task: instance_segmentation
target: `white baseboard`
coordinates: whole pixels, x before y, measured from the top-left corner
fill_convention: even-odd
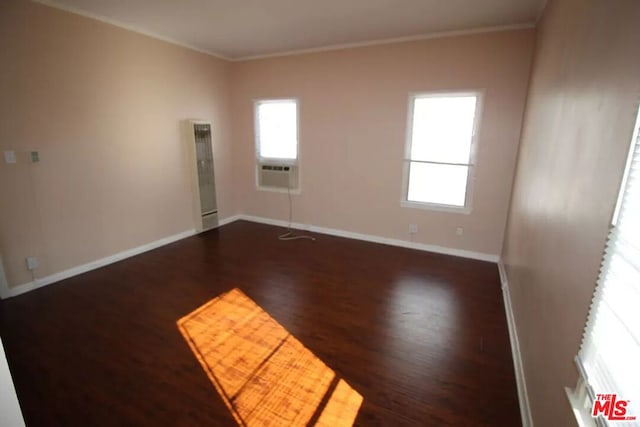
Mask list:
[[[241,219],[242,215],[232,215],[234,216],[227,217],[220,220],[219,219],[218,226],[219,227],[223,226],[225,225],[236,221]]]
[[[47,276],[13,287],[7,288],[5,293],[1,295],[2,299],[13,297],[68,278],[99,268],[145,252],[177,241],[195,235],[196,231],[192,229],[170,236],[166,237],[150,243],[126,250],[110,256],[106,257]]]
[[[8,297],[9,291],[8,282],[7,282],[4,270],[2,259],[1,255],[0,257],[0,299],[4,299]]]
[[[3,390],[0,394],[0,425],[4,426],[19,427],[24,427],[25,423],[15,389],[6,357],[4,347],[0,339],[0,390]]]
[[[8,287],[0,259],[0,298],[4,299],[16,296],[47,285],[87,272],[185,238],[196,234],[196,230],[189,230],[134,248],[66,270],[13,287]],[[420,243],[412,242],[341,230],[297,223],[292,223],[291,227],[296,229],[359,240],[419,250],[491,262],[498,262],[498,255],[470,251]],[[287,221],[273,219],[242,214],[238,214],[219,220],[219,226],[242,220],[284,227],[289,226]]]
[[[183,239],[192,236],[196,234],[196,230],[192,229],[137,247],[103,258],[66,270],[13,287],[9,288],[2,268],[1,257],[0,260],[0,299],[4,299],[16,296],[62,280],[96,269],[148,251]],[[218,226],[222,226],[240,219],[240,215],[234,215],[220,220]]]
[[[292,223],[290,228],[335,236],[401,247],[443,254],[497,263],[499,260],[499,255],[464,250],[407,241],[347,231],[336,229],[296,223]],[[288,227],[288,222],[286,221],[249,215],[237,215],[237,219],[277,226]]]
[[[523,427],[534,427],[531,413],[528,396],[524,371],[523,367],[516,326],[510,295],[507,274],[503,263],[499,260],[498,266],[508,327],[512,352],[520,409]]]

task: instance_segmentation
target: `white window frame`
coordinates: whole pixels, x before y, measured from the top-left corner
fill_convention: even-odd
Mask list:
[[[297,195],[301,194],[302,183],[300,161],[301,156],[300,143],[300,97],[286,97],[284,98],[258,98],[253,100],[253,114],[254,136],[255,160],[255,178],[256,188],[261,191],[296,194]],[[291,101],[295,102],[296,108],[296,159],[268,158],[260,156],[260,133],[258,115],[259,106],[264,104],[284,102]],[[297,187],[289,190],[260,186],[259,179],[260,167],[263,165],[273,165],[294,167],[297,168],[297,179],[298,183]]]
[[[616,392],[616,390],[593,390],[589,382],[589,378],[582,365],[580,354],[584,345],[582,344],[575,358],[575,362],[579,373],[578,381],[574,389],[566,387],[565,391],[579,427],[606,427],[610,425],[619,425],[616,423],[612,424],[601,418],[592,418],[591,411],[596,393],[605,393]],[[622,204],[627,192],[627,184],[637,144],[640,144],[640,105],[637,112],[631,141],[628,152],[623,175],[619,186],[618,195],[610,223],[610,231],[603,255],[600,272],[582,339],[583,343],[591,327],[591,313],[599,297],[599,289],[603,275],[608,271],[607,260],[607,250],[611,240],[611,233],[616,227]],[[633,400],[629,415],[635,415],[640,419],[638,411],[639,403]],[[628,425],[637,425],[637,421]]]
[[[472,90],[433,92],[411,92],[409,95],[408,105],[407,124],[403,162],[403,173],[401,207],[405,207],[465,214],[470,214],[472,211],[472,204],[475,179],[475,172],[477,160],[477,151],[479,133],[483,107],[484,93],[484,89],[476,89]],[[459,97],[467,97],[469,96],[476,96],[476,105],[470,149],[469,163],[465,164],[410,160],[411,153],[415,99],[424,98]],[[464,206],[459,206],[435,203],[412,201],[408,200],[409,172],[411,162],[451,165],[467,166],[469,169],[467,180]]]

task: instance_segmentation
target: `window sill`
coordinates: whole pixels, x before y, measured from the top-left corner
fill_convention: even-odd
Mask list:
[[[582,400],[578,395],[581,390],[573,390],[567,387],[566,386],[565,390],[567,397],[575,417],[577,423],[579,427],[598,427],[598,425],[593,418],[591,418],[587,408],[585,408],[584,401],[584,397]],[[579,382],[577,389],[581,387]]]
[[[469,215],[472,211],[472,207],[458,207],[449,205],[433,204],[429,203],[415,202],[404,200],[400,202],[401,207],[408,208],[414,208],[419,209],[436,211],[447,212],[451,213],[464,214]]]

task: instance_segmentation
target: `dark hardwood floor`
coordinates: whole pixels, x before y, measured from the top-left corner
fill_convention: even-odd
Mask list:
[[[245,222],[237,222],[0,303],[0,331],[27,426],[232,426],[236,424],[175,325],[177,320],[219,294],[238,286],[364,397],[355,425],[460,426],[520,426],[519,409],[507,328],[497,268],[495,264],[321,235],[315,240],[277,241],[280,228]]]

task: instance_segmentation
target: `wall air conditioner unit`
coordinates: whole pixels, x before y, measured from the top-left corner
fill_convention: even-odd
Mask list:
[[[186,120],[183,124],[185,139],[187,147],[188,158],[191,180],[192,198],[193,202],[192,207],[195,226],[198,232],[209,230],[218,226],[218,213],[216,195],[211,125],[208,121]]]
[[[288,191],[297,191],[299,187],[298,184],[298,168],[296,165],[292,165],[269,163],[258,163],[258,186],[261,188]]]

